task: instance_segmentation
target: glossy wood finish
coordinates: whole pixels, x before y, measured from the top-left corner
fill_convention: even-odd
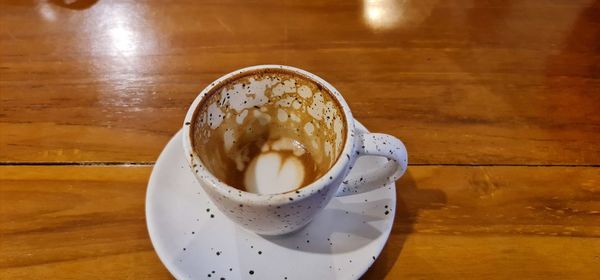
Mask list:
[[[398,206],[392,235],[381,256],[364,279],[403,279],[407,278],[430,279],[482,279],[524,278],[533,279],[597,279],[600,248],[600,174],[596,168],[530,167],[488,167],[414,166],[398,183]],[[62,278],[74,273],[84,279],[99,278],[168,278],[168,274],[154,254],[146,232],[143,199],[150,167],[36,166],[5,166],[0,168],[0,266],[0,279],[34,278]]]
[[[148,238],[144,216],[144,199],[147,179],[152,168],[92,167],[55,167],[33,166],[29,167],[0,167],[0,252],[0,279],[62,279],[72,277],[82,279],[131,279],[168,278],[170,275],[159,261]]]
[[[0,259],[0,279],[75,278],[123,278],[166,279],[171,278],[154,253],[146,232],[143,208],[145,189],[150,169],[164,145],[178,129],[188,105],[203,87],[226,72],[249,65],[275,63],[301,67],[326,79],[342,92],[357,118],[373,131],[393,134],[404,140],[410,153],[409,173],[398,183],[399,205],[394,230],[384,251],[364,279],[414,279],[598,279],[600,262],[600,27],[600,0],[505,1],[439,0],[212,1],[54,0],[0,0]]]
[[[394,134],[406,141],[413,163],[510,164],[547,164],[600,165],[600,93],[598,4],[593,1],[410,1],[368,0],[361,2],[337,1],[205,1],[99,1],[85,9],[72,9],[55,5],[55,1],[2,1],[0,10],[0,86],[2,109],[0,116],[0,160],[12,162],[99,161],[135,161],[152,162],[170,136],[178,129],[186,107],[201,89],[222,74],[244,66],[268,63],[281,63],[305,68],[327,79],[343,93],[358,118],[373,130]]]

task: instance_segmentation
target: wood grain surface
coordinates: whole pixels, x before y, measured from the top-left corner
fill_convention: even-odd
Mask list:
[[[600,63],[600,0],[501,1],[452,0],[331,0],[285,1],[202,0],[198,1],[70,0],[0,0],[0,279],[171,279],[153,250],[145,227],[144,200],[149,173],[160,151],[180,126],[188,105],[205,86],[225,73],[250,65],[274,63],[301,67],[324,78],[341,91],[356,117],[372,131],[394,134],[406,143],[410,157],[409,171],[398,183],[398,209],[393,231],[385,249],[363,279],[600,279]]]
[[[598,1],[581,0],[545,1],[405,1],[383,0],[345,1],[81,1],[78,7],[57,6],[61,1],[1,1],[0,12],[0,103],[0,162],[59,162],[63,161],[152,162],[171,135],[178,130],[187,107],[202,88],[225,73],[248,65],[278,63],[300,67],[322,76],[343,93],[357,118],[372,130],[396,135],[407,143],[413,163],[600,165],[600,97]]]
[[[483,167],[415,166],[397,183],[398,195],[397,211],[392,234],[382,254],[363,279],[441,279],[505,279],[514,277],[536,279],[598,279],[600,259],[600,175],[596,168],[534,167]],[[168,278],[169,274],[159,262],[147,237],[144,215],[144,194],[151,167],[42,166],[2,166],[0,173],[0,279],[67,278],[74,273],[79,278]]]

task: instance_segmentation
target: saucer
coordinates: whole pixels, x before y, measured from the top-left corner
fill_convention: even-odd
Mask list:
[[[180,130],[169,142],[160,155],[153,169],[148,185],[146,199],[146,221],[151,241],[161,261],[177,279],[356,279],[366,272],[384,247],[391,230],[395,211],[396,195],[394,181],[372,191],[341,197],[335,197],[308,225],[296,232],[283,236],[269,237],[257,235],[236,225],[217,209],[196,181],[185,160],[182,145],[182,134]],[[358,159],[349,177],[358,177],[366,172],[380,168],[386,164],[387,158],[364,155]],[[362,124],[355,122],[359,131],[368,132]]]

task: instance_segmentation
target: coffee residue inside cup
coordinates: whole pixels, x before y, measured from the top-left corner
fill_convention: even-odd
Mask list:
[[[332,94],[310,79],[284,71],[273,73],[247,73],[243,76],[231,78],[208,93],[196,111],[191,124],[193,148],[205,166],[212,174],[225,183],[238,189],[250,192],[264,194],[284,193],[309,185],[328,171],[339,157],[345,141],[346,128],[343,110]]]
[[[233,177],[230,184],[236,187],[242,186],[246,191],[260,194],[292,191],[310,183],[318,178],[319,174],[314,161],[302,144],[290,138],[285,137],[275,140],[271,140],[263,144],[258,154],[251,156],[252,159],[248,165],[243,171],[244,175],[243,182],[239,182],[239,177]]]

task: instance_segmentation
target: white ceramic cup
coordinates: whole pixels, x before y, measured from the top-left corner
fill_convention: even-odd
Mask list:
[[[264,235],[279,235],[292,232],[309,223],[329,202],[333,197],[364,192],[398,179],[403,175],[407,167],[407,151],[402,142],[394,136],[377,133],[360,133],[355,128],[355,123],[349,107],[339,92],[330,84],[316,75],[294,67],[278,65],[260,65],[240,69],[223,76],[212,83],[203,90],[192,103],[185,118],[183,128],[183,146],[190,167],[200,185],[223,214],[236,223],[249,230]],[[296,190],[277,194],[259,194],[242,191],[226,184],[209,171],[192,146],[192,128],[195,114],[203,100],[216,88],[245,75],[259,71],[271,71],[269,70],[288,73],[311,81],[326,89],[338,103],[344,116],[345,142],[341,144],[342,150],[334,164],[325,174],[308,185]],[[367,155],[385,157],[389,159],[385,167],[374,173],[365,174],[354,180],[345,179],[358,157]]]

